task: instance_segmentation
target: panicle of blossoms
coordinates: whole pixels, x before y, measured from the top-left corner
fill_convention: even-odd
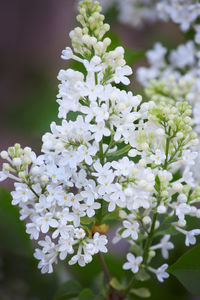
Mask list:
[[[200,15],[200,5],[198,1],[194,0],[187,0],[189,1],[181,0],[151,0],[153,1],[145,0],[116,0],[115,3],[118,9],[119,13],[119,20],[124,23],[128,24],[134,27],[142,27],[146,23],[152,23],[159,20],[168,21],[170,20],[179,25],[181,30],[185,33],[191,29],[194,31],[195,37],[195,42],[200,45],[200,27],[198,23],[198,19]],[[106,9],[110,7],[109,5],[103,7]],[[105,0],[102,0],[103,5]]]
[[[139,82],[146,87],[145,92],[149,98],[155,101],[164,101],[172,104],[178,101],[187,101],[192,105],[192,109],[194,125],[194,129],[199,138],[200,134],[200,95],[200,75],[199,70],[200,58],[199,49],[192,41],[188,41],[185,45],[179,45],[176,50],[172,50],[167,56],[167,49],[157,42],[152,50],[147,51],[147,57],[150,67],[142,67],[138,69],[137,74]],[[197,182],[200,182],[199,172],[200,160],[200,155],[198,154],[193,170]],[[199,154],[199,144],[194,149]],[[191,165],[190,160],[189,161],[188,173]]]
[[[157,12],[160,18],[166,21],[166,20],[170,19],[175,23],[180,25],[180,29],[184,32],[189,31],[192,27],[195,32],[195,42],[200,45],[200,26],[195,23],[200,15],[200,4],[198,1],[192,0],[187,1],[183,0],[161,0],[163,1],[158,1],[156,6]]]
[[[39,266],[43,273],[53,271],[53,264],[68,257],[69,264],[79,263],[82,267],[92,260],[92,256],[100,251],[106,252],[107,236],[92,228],[101,223],[103,207],[105,203],[111,212],[118,203],[121,207],[125,207],[125,198],[122,185],[115,182],[115,173],[125,176],[131,170],[126,170],[122,163],[113,167],[107,160],[115,152],[120,151],[114,143],[122,143],[127,144],[131,137],[132,131],[137,129],[136,120],[141,120],[146,115],[147,107],[140,109],[141,97],[135,96],[130,92],[126,92],[112,85],[122,82],[127,85],[130,80],[126,77],[132,73],[131,68],[125,65],[124,50],[121,46],[111,51],[106,50],[112,41],[108,38],[102,38],[110,26],[103,23],[104,16],[100,13],[101,9],[98,2],[86,1],[80,2],[78,20],[83,27],[77,27],[69,34],[72,40],[73,50],[68,47],[63,50],[61,58],[66,59],[74,59],[83,64],[84,73],[70,69],[59,71],[58,78],[61,82],[58,96],[59,110],[59,116],[62,120],[61,125],[51,124],[51,133],[47,133],[43,136],[42,155],[38,156],[29,148],[23,148],[18,144],[1,153],[1,157],[7,160],[0,174],[0,179],[4,180],[9,177],[17,181],[12,195],[13,199],[12,203],[20,207],[21,219],[26,219],[26,230],[31,239],[37,240],[39,247],[35,252],[35,257],[40,260]],[[76,112],[77,117],[73,120],[68,119],[70,111]],[[104,142],[104,137],[107,137],[109,142]],[[125,152],[131,147],[126,145]],[[120,190],[120,197],[116,197]],[[132,165],[134,171],[134,163]]]
[[[106,0],[99,0],[99,3],[102,8],[102,11],[105,12],[113,6],[111,5],[116,5],[115,0],[108,0],[110,1]],[[78,0],[76,2],[76,8],[79,1],[80,0]]]
[[[53,264],[67,258],[68,263],[84,266],[92,260],[94,254],[107,252],[107,232],[108,226],[105,222],[107,214],[119,213],[122,225],[118,231],[115,241],[125,237],[131,244],[130,252],[127,256],[128,262],[124,264],[124,269],[130,269],[135,273],[144,268],[157,274],[159,281],[166,277],[166,263],[156,270],[149,266],[156,249],[161,249],[164,258],[168,258],[168,250],[173,248],[170,237],[165,235],[157,245],[151,245],[154,232],[161,230],[166,218],[172,229],[185,235],[193,243],[198,232],[194,231],[188,235],[186,216],[200,217],[199,209],[195,205],[200,201],[200,191],[185,174],[174,180],[174,172],[187,163],[189,156],[193,161],[196,154],[191,151],[191,147],[197,143],[196,135],[192,130],[191,108],[185,101],[174,104],[150,102],[142,103],[142,96],[134,96],[132,92],[120,89],[117,85],[121,83],[126,85],[130,82],[128,77],[133,72],[124,59],[124,50],[121,46],[111,51],[108,47],[112,40],[103,37],[108,30],[110,26],[103,23],[104,17],[98,2],[89,0],[80,1],[78,20],[83,27],[77,27],[70,33],[72,48],[66,47],[62,52],[62,59],[74,59],[83,65],[83,72],[71,69],[61,70],[57,76],[60,81],[58,97],[60,125],[51,122],[51,131],[43,135],[42,154],[38,158],[30,148],[22,148],[18,144],[1,153],[1,157],[7,160],[0,174],[0,179],[12,178],[16,180],[15,189],[12,193],[12,204],[20,206],[20,219],[26,219],[26,231],[32,239],[36,240],[38,245],[34,255],[40,261],[38,266],[44,274],[53,272]]]
[[[119,21],[137,28],[137,27],[141,27],[146,23],[153,23],[158,17],[158,13],[156,10],[156,6],[157,0],[150,1],[146,0],[117,0],[118,7],[119,11]]]
[[[127,203],[128,212],[121,212],[120,215],[123,220],[123,226],[117,233],[116,242],[120,240],[120,236],[129,240],[134,253],[143,257],[143,265],[150,263],[152,252],[147,246],[147,242],[143,244],[143,250],[139,250],[145,235],[148,241],[149,233],[155,230],[158,232],[165,224],[162,218],[164,214],[167,221],[171,222],[170,227],[175,231],[180,227],[187,226],[186,215],[199,218],[199,209],[194,204],[199,201],[199,188],[194,186],[185,171],[182,176],[176,180],[173,179],[173,174],[184,165],[188,165],[188,159],[192,162],[196,157],[196,152],[192,152],[190,148],[197,143],[196,133],[192,132],[191,106],[186,102],[179,102],[174,105],[165,102],[155,103],[149,102],[150,107],[148,115],[148,121],[146,121],[143,128],[138,128],[135,139],[132,145],[135,145],[128,153],[130,157],[139,157],[138,165],[143,169],[138,169],[138,173],[145,169],[143,176],[140,175],[140,180],[129,180],[125,190],[126,197],[131,199]],[[161,249],[164,259],[168,258],[168,250],[173,249],[174,245],[169,240],[171,235],[165,235],[159,244],[151,247],[151,250]],[[199,233],[194,230],[195,235]],[[124,269],[129,265],[125,264]],[[193,195],[191,199],[189,195]]]

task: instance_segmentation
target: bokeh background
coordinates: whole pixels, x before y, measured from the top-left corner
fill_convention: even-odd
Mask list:
[[[76,24],[75,16],[76,12],[76,0],[0,0],[0,116],[0,151],[17,142],[24,146],[29,145],[36,153],[40,153],[41,137],[49,129],[49,125],[52,120],[57,120],[57,107],[56,98],[58,81],[56,77],[59,70],[71,64],[60,59],[61,50],[71,44],[68,35]],[[11,206],[10,196],[6,189],[1,188],[0,193],[0,300],[51,300],[60,284],[69,278],[78,276],[83,285],[87,287],[92,283],[95,287],[95,275],[100,281],[100,265],[96,259],[84,269],[77,267],[66,268],[66,264],[59,264],[53,275],[41,275],[37,267],[37,263],[33,256],[33,246],[25,233],[23,222],[19,221],[18,209]],[[141,92],[141,87],[137,84],[135,72],[138,66],[146,64],[143,56],[144,50],[151,48],[156,41],[160,41],[170,48],[174,47],[185,39],[176,26],[170,23],[157,23],[145,26],[140,29],[134,29],[126,25],[119,24],[116,17],[118,12],[114,6],[106,15],[107,20],[111,25],[113,43],[126,45],[129,61],[133,66],[134,73],[131,86],[135,94]],[[173,300],[200,299],[200,297],[189,295],[175,278],[171,278],[162,285],[155,281],[148,283],[152,290],[152,300],[169,299]],[[111,266],[111,273],[120,279],[124,276],[121,267],[121,261],[116,257],[125,255],[122,250],[120,254],[114,248],[112,257],[105,257]],[[185,251],[184,247],[177,247],[171,259],[172,263],[178,255]],[[0,186],[11,190],[13,185],[11,181],[0,183]],[[135,50],[136,56],[132,55],[128,48]],[[126,250],[126,245],[122,245],[122,249]],[[175,240],[178,245],[179,240]]]

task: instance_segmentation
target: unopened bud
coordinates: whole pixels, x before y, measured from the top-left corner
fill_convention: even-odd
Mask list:
[[[24,164],[27,165],[31,164],[32,160],[27,156],[26,155],[23,159]]]
[[[143,223],[146,225],[151,224],[151,218],[149,216],[145,216],[143,219]]]
[[[37,166],[35,166],[31,168],[31,173],[34,177],[35,176],[39,175],[40,171],[40,168]]]
[[[186,221],[184,220],[179,220],[178,223],[179,228],[180,227],[184,227],[186,225]]]
[[[30,147],[25,147],[24,150],[24,154],[30,154],[32,150]]]
[[[21,158],[17,157],[13,159],[13,165],[17,167],[19,167],[22,163],[22,162]]]
[[[22,172],[19,172],[18,175],[19,178],[24,179],[26,178],[26,174],[23,170]]]
[[[40,180],[43,182],[41,183],[45,183],[44,184],[48,182],[49,179],[47,175],[44,175],[40,177]]]
[[[157,212],[160,214],[164,214],[166,211],[166,207],[163,205],[159,205],[157,208]]]
[[[11,169],[12,169],[8,163],[3,163],[3,167],[2,165],[4,171],[11,171]]]
[[[3,152],[2,150],[0,154],[2,159],[8,159],[9,156],[7,151],[4,150]]]

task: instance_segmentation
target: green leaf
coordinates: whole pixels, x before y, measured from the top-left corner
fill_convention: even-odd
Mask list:
[[[87,289],[82,290],[78,297],[78,300],[93,300],[95,299],[95,295],[93,293],[90,289],[86,288]]]
[[[88,225],[94,222],[95,220],[95,218],[94,217],[90,217],[84,216],[86,217],[82,217],[81,220],[81,224],[86,225]]]
[[[182,256],[172,265],[167,269],[167,271],[175,276],[183,285],[189,292],[196,295],[200,295],[200,245],[198,245],[193,248],[187,252]]]
[[[78,296],[82,289],[81,285],[76,281],[74,280],[69,280],[60,286],[60,287],[56,293],[54,300],[61,300],[70,299]]]
[[[115,289],[119,291],[124,289],[124,287],[116,278],[112,278],[111,282],[110,280],[110,285]]]
[[[154,186],[157,192],[161,191],[160,190],[160,180],[158,175],[156,175],[155,180],[155,186]]]
[[[142,247],[136,244],[132,244],[134,245],[131,245],[130,252],[132,252],[137,256],[142,256],[143,252],[143,251]]]
[[[141,282],[146,281],[150,279],[150,275],[143,269],[140,269],[138,273],[136,275],[136,279],[139,281],[143,281]]]
[[[136,295],[141,298],[149,298],[151,295],[150,291],[146,288],[142,288],[144,287],[136,289],[131,289],[130,293]]]
[[[67,121],[76,121],[77,117],[82,113],[71,111],[69,111],[67,115]]]
[[[124,55],[126,63],[129,65],[131,65],[136,61],[141,59],[145,57],[145,51],[140,49],[138,49],[134,50],[125,46],[120,39],[120,37],[116,34],[110,31],[107,33],[106,33],[105,37],[109,37],[112,41],[111,45],[108,47],[108,51],[111,51],[115,49],[117,47],[122,45],[125,50],[125,55]]]
[[[11,204],[12,198],[9,192],[6,189],[2,188],[0,190],[0,243],[4,249],[14,254],[21,255],[25,257],[32,257],[32,252],[31,243],[29,238],[26,232],[24,223],[19,219],[20,216],[17,207]]]
[[[111,220],[116,220],[114,221],[120,220],[119,213],[119,209],[117,209],[119,208],[115,209],[115,211],[111,212],[107,212],[105,216],[103,218],[102,222],[105,222]]]
[[[172,236],[179,234],[179,232],[177,232],[177,231],[174,227],[173,225],[168,224],[167,223],[166,225],[166,229],[159,231],[156,232],[154,236],[162,236],[166,234],[170,234]],[[168,229],[167,226],[167,225],[168,225]]]
[[[136,61],[141,59],[145,57],[145,51],[143,50],[133,50],[129,48],[125,47],[124,46],[125,50],[125,58],[127,65],[131,65]]]
[[[132,148],[130,147],[132,146],[128,145],[123,148],[115,152],[108,153],[107,156],[111,156],[114,157],[119,156],[127,152]]]

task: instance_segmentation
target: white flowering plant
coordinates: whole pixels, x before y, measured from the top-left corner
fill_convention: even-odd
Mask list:
[[[67,60],[72,59],[82,65],[82,72],[71,68],[60,70],[58,75],[59,85],[58,99],[60,124],[51,123],[51,132],[45,133],[42,139],[42,154],[38,156],[28,147],[22,148],[18,143],[1,153],[1,157],[6,160],[0,173],[0,181],[10,178],[14,180],[15,191],[11,192],[13,205],[18,205],[20,210],[20,219],[25,221],[27,233],[36,245],[34,256],[39,262],[38,267],[42,273],[52,273],[59,260],[71,265],[77,264],[83,267],[91,262],[94,255],[98,256],[105,275],[104,290],[100,289],[96,297],[91,291],[73,292],[73,296],[86,299],[134,299],[134,295],[141,297],[149,297],[150,293],[145,286],[137,286],[153,275],[162,283],[171,273],[178,277],[186,275],[177,276],[176,265],[169,267],[166,261],[174,245],[171,240],[172,235],[180,234],[184,237],[186,246],[194,245],[200,232],[199,228],[190,228],[187,221],[190,217],[200,219],[200,210],[197,205],[200,201],[200,188],[192,175],[192,169],[188,166],[194,166],[198,154],[194,148],[198,143],[197,133],[193,129],[194,121],[192,115],[192,108],[186,100],[177,101],[186,90],[179,88],[169,99],[149,88],[149,101],[144,102],[141,95],[135,95],[124,86],[129,86],[132,69],[126,65],[123,46],[110,51],[111,38],[104,36],[109,30],[109,25],[104,22],[104,17],[101,13],[101,7],[97,1],[85,0],[80,2],[77,20],[82,25],[69,32],[73,48],[67,47],[62,51],[62,59]],[[114,244],[125,239],[129,245],[129,250],[124,256],[121,267],[129,272],[129,278],[125,276],[121,283],[111,275],[102,255],[108,252],[108,235],[110,219],[118,226],[116,234],[112,240]],[[157,266],[154,259],[161,250],[162,264]],[[189,258],[195,253],[199,253],[199,248],[195,248],[188,254]],[[159,81],[154,81],[154,86],[159,85]],[[163,55],[166,52],[160,48]]]

